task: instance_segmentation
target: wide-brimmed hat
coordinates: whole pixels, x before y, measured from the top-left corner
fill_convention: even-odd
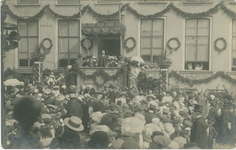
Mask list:
[[[153,141],[158,144],[164,146],[162,147],[167,148],[171,142],[171,138],[170,140],[167,136],[163,135],[158,135],[154,137],[153,136]]]
[[[179,148],[183,148],[184,146],[187,142],[185,138],[179,136],[179,137],[174,138],[173,141],[177,142],[179,146]]]
[[[104,125],[98,125],[94,127],[91,132],[91,136],[94,132],[98,131],[102,131],[107,133],[108,134],[109,134],[110,128],[108,126]]]
[[[126,92],[122,92],[118,95],[120,96],[125,95],[126,96],[127,95]]]
[[[150,94],[146,96],[147,99],[151,98],[155,99],[157,97],[153,94]]]
[[[65,100],[65,96],[61,94],[57,96],[56,99],[57,101],[61,101]]]
[[[142,133],[143,129],[144,129],[144,125],[141,119],[140,119],[136,117],[128,117],[130,118],[125,118],[122,123],[121,129],[122,133],[123,134],[128,132],[129,133]]]
[[[148,104],[148,108],[155,109],[156,109],[158,105],[157,104],[156,102],[152,100],[153,101],[149,101]]]
[[[91,116],[92,121],[97,122],[95,123],[100,123],[103,116],[102,112],[98,111],[99,112],[94,112]]]
[[[75,94],[73,93],[69,95],[71,100],[72,98],[76,99],[77,98]]]
[[[34,89],[33,93],[31,94],[38,94],[39,92],[39,90],[38,89]]]
[[[46,95],[47,94],[51,93],[51,90],[48,88],[44,88],[46,89],[43,89],[43,91]]]
[[[79,118],[75,116],[73,116],[69,118],[65,118],[64,121],[65,125],[69,128],[75,131],[81,131],[85,128],[84,127],[82,124],[82,120]]]

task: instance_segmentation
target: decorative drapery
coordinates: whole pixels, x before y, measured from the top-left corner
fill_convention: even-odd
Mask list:
[[[80,14],[84,14],[86,11],[92,13],[94,17],[95,16],[101,18],[107,18],[112,17],[119,16],[119,13],[124,11],[125,10],[129,11],[129,12],[138,17],[146,19],[159,17],[170,11],[171,9],[173,10],[179,15],[183,17],[199,18],[206,17],[215,13],[218,11],[218,8],[222,9],[227,15],[233,18],[236,18],[236,13],[233,11],[227,8],[223,3],[223,1],[219,3],[214,7],[204,12],[197,13],[193,13],[185,12],[179,8],[175,6],[174,5],[172,2],[165,8],[161,11],[150,15],[145,15],[141,14],[134,9],[129,5],[129,3],[124,4],[120,9],[112,14],[101,14],[92,9],[89,5],[84,6],[82,10],[75,14],[71,16],[65,16],[58,14],[51,9],[49,5],[44,6],[38,13],[33,16],[26,18],[19,16],[15,14],[8,8],[7,9],[9,10],[8,13],[10,16],[16,19],[20,19],[27,20],[33,19],[40,18],[44,15],[44,11],[47,10],[54,16],[58,18],[65,18],[69,19],[73,18],[77,18],[81,17]]]
[[[86,24],[82,24],[82,34],[85,35],[106,35],[110,34],[115,35],[119,35],[124,36],[126,29],[126,28],[123,24],[119,23],[88,23]]]

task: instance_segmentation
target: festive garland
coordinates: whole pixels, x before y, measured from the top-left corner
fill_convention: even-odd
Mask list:
[[[45,55],[49,54],[52,47],[53,46],[52,41],[50,38],[44,38],[41,43],[40,45],[43,50],[44,50],[45,54]],[[50,44],[51,45],[47,48],[45,47],[43,43],[46,41],[48,41]]]
[[[173,5],[173,2],[170,3],[166,8],[161,11],[151,15],[143,15],[139,13],[129,5],[129,3],[126,4],[121,7],[121,9],[116,12],[112,14],[106,15],[98,13],[94,10],[88,5],[84,7],[81,11],[71,16],[64,16],[56,13],[52,10],[51,9],[49,5],[44,6],[44,8],[35,15],[28,18],[21,17],[15,14],[10,10],[8,6],[9,12],[8,12],[10,16],[16,19],[28,20],[33,19],[41,18],[44,14],[44,11],[47,10],[54,16],[58,18],[61,18],[68,19],[81,17],[80,14],[84,14],[88,9],[88,13],[89,12],[93,14],[93,16],[101,18],[109,18],[117,16],[119,16],[120,12],[123,12],[125,9],[138,17],[140,17],[144,19],[155,18],[159,17],[170,11],[172,9],[179,15],[183,17],[187,17],[196,18],[206,17],[217,12],[219,7],[229,16],[233,18],[236,18],[236,13],[226,7],[223,3],[223,1],[219,3],[214,7],[204,12],[198,13],[191,13],[185,12]]]
[[[93,46],[93,41],[92,40],[88,38],[84,38],[82,41],[81,39],[81,45],[84,50],[88,50],[86,49],[90,50]],[[90,41],[91,45],[89,47],[85,47],[84,45],[85,39],[86,39]]]
[[[227,48],[227,43],[225,39],[223,38],[217,38],[214,43],[214,46],[215,50],[219,52],[220,53],[223,51]],[[222,41],[224,45],[222,48],[219,48],[217,45],[218,41]]]
[[[216,72],[215,74],[207,78],[203,79],[191,79],[183,77],[181,75],[174,71],[171,71],[168,76],[171,78],[174,78],[179,81],[183,83],[187,83],[188,85],[193,86],[195,84],[204,84],[202,83],[206,84],[219,77],[220,77],[228,81],[229,82],[236,84],[236,79],[235,79],[221,71]]]
[[[185,12],[173,5],[173,2],[170,3],[166,8],[161,11],[151,15],[144,15],[139,13],[131,7],[129,6],[127,6],[126,10],[127,10],[135,15],[140,18],[146,19],[155,18],[159,17],[170,11],[172,9],[179,15],[183,17],[199,18],[206,17],[210,16],[210,15],[215,13],[217,12],[219,7],[228,15],[233,18],[235,18],[236,17],[236,13],[227,8],[223,3],[223,1],[219,3],[214,7],[204,12],[198,13],[191,13]]]
[[[124,11],[124,9],[130,4],[128,3],[127,3],[121,7],[121,9],[116,12],[112,13],[113,14],[106,15],[98,13],[89,6],[90,5],[85,6],[83,11],[80,12],[83,14],[84,14],[87,9],[89,13],[90,12],[94,17],[105,18],[110,18],[119,16],[119,13]]]
[[[136,46],[136,40],[132,37],[130,37],[124,40],[124,50],[125,48],[127,53],[128,53],[132,51]],[[127,42],[130,40],[134,41],[133,42],[133,46],[132,47],[128,47],[127,44]]]
[[[117,80],[120,76],[121,75],[125,72],[126,68],[126,66],[122,66],[122,67],[118,69],[116,73],[114,75],[110,75],[103,70],[101,69],[97,69],[93,74],[89,75],[85,74],[81,69],[77,69],[77,71],[76,71],[82,78],[87,79],[93,79],[94,82],[95,80],[95,84],[99,85],[97,86],[101,86],[103,85],[108,81],[113,80]],[[104,81],[102,84],[97,83],[96,78],[98,77],[102,77]]]
[[[175,51],[179,49],[181,45],[181,44],[178,38],[174,37],[175,38],[170,38],[167,43],[167,47],[171,50],[174,50]],[[179,45],[175,48],[171,47],[170,44],[170,43],[172,40],[176,41],[178,44]]]

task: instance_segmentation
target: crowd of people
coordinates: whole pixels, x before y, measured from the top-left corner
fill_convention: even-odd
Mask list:
[[[155,93],[150,90],[146,91],[138,90],[134,87],[121,90],[117,87],[113,85],[105,85],[101,92],[96,91],[91,85],[77,87],[75,84],[68,87],[57,79],[53,79],[53,72],[43,86],[38,86],[30,84],[25,85],[22,81],[20,85],[5,87],[4,98],[4,103],[6,131],[5,135],[6,139],[6,148],[49,148],[54,149],[59,148],[74,149],[79,148],[102,149],[177,149],[181,148],[190,149],[202,149],[213,148],[214,142],[225,142],[225,138],[235,140],[235,98],[226,93],[218,93],[206,95],[200,92],[186,92],[179,90],[168,91],[161,93]],[[82,139],[80,137],[81,132],[88,134],[91,138],[85,145],[81,144]],[[205,105],[201,105],[203,100]]]
[[[89,55],[84,57],[83,58],[81,54],[78,55],[78,59],[76,60],[76,64],[77,63],[79,67],[120,67],[122,63],[123,60],[124,62],[124,58],[122,57],[117,58],[117,56],[110,56],[105,55],[105,51],[103,50],[101,55],[97,58],[96,56]]]

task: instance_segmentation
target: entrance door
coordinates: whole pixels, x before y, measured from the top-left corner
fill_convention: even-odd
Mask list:
[[[117,59],[120,55],[120,36],[99,36],[98,39],[98,55],[100,55],[102,50],[105,50],[107,56],[108,55],[113,56],[117,56]]]

